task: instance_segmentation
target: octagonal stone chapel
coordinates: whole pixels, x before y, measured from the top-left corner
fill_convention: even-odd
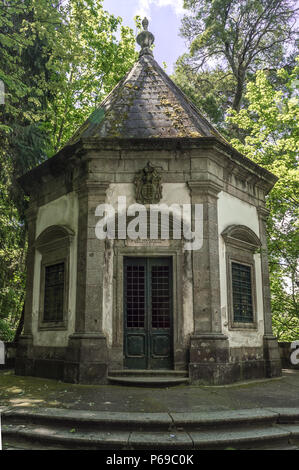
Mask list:
[[[239,380],[278,376],[281,372],[277,343],[272,331],[268,264],[265,225],[268,213],[264,199],[276,181],[275,176],[233,149],[165,73],[153,58],[152,47],[155,38],[148,30],[148,20],[143,20],[143,31],[136,37],[141,49],[138,61],[62,149],[57,154],[20,178],[20,184],[30,199],[27,215],[29,238],[24,329],[17,347],[16,374],[54,378],[73,383],[126,383],[131,380],[164,381],[179,383],[227,384]],[[196,234],[195,225],[198,230],[197,245],[188,239],[191,232]],[[191,217],[179,217],[183,206]],[[168,207],[174,207],[167,222]]]

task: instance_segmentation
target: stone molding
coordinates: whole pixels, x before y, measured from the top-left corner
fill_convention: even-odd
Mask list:
[[[218,198],[218,194],[223,190],[222,185],[219,184],[214,181],[210,180],[202,180],[200,181],[190,181],[187,183],[189,187],[191,192],[191,196],[194,197],[201,195],[212,196],[210,197]]]
[[[75,235],[74,231],[67,226],[63,225],[53,225],[48,227],[39,235],[35,241],[34,246],[39,251],[43,254],[43,253],[54,250],[65,245],[68,246],[72,243]]]
[[[261,206],[258,206],[257,208],[257,212],[260,218],[265,222],[266,222],[269,216],[270,212],[270,210],[265,207]]]
[[[68,226],[53,225],[46,228],[37,238],[33,246],[40,252],[42,256],[40,272],[39,310],[38,323],[38,330],[66,330],[68,322],[68,314],[69,298],[70,294],[69,290],[70,280],[70,246],[73,241],[75,234]],[[45,271],[47,266],[50,266],[58,263],[64,263],[64,298],[63,305],[62,320],[55,322],[45,322],[43,318],[44,312]]]
[[[125,241],[117,241],[114,245],[113,249],[114,253],[113,268],[115,275],[113,282],[113,313],[112,322],[113,328],[111,358],[116,368],[123,367],[122,361],[124,333],[123,332],[123,281],[124,273],[123,275],[124,258],[128,256],[135,257],[167,257],[172,258],[173,297],[172,301],[173,309],[173,337],[174,365],[175,369],[180,369],[186,366],[185,352],[186,346],[183,331],[184,327],[183,310],[183,301],[181,289],[179,288],[183,283],[183,264],[184,262],[182,254],[181,242],[177,240],[169,240],[169,247],[153,246],[139,246],[133,247],[125,245]]]
[[[77,186],[76,190],[79,199],[83,197],[89,196],[93,197],[91,196],[101,197],[101,200],[105,199],[106,195],[106,192],[109,187],[110,183],[108,182],[104,182],[88,180],[85,180]]]
[[[190,338],[192,339],[190,340],[226,340],[228,339],[227,335],[226,335],[222,333],[204,333],[200,334],[192,334]]]
[[[249,228],[243,225],[231,225],[225,229],[221,234],[226,244],[229,244],[237,248],[254,252],[261,246],[261,242],[257,235]]]
[[[226,254],[227,296],[228,322],[228,330],[237,330],[252,329],[257,330],[257,305],[256,282],[255,261],[253,256],[256,251],[260,248],[261,244],[260,240],[256,234],[249,228],[243,225],[229,225],[221,234],[225,242]],[[235,262],[251,267],[251,291],[253,307],[253,321],[249,323],[235,322],[234,318],[233,305],[232,278],[232,263]]]

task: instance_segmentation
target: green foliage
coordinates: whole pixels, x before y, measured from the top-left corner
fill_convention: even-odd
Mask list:
[[[298,338],[299,320],[297,290],[298,275],[296,275],[299,243],[297,222],[298,210],[298,172],[296,164],[298,153],[298,92],[296,96],[294,86],[298,81],[298,68],[295,64],[295,30],[297,9],[295,0],[184,0],[184,7],[190,10],[183,20],[182,33],[189,42],[189,53],[182,56],[177,62],[173,79],[237,149],[262,166],[276,174],[280,179],[270,194],[267,203],[271,213],[268,226],[271,282],[272,293],[274,330],[281,340]]]
[[[225,113],[228,108],[232,106],[233,96],[235,86],[235,81],[232,75],[224,72],[220,67],[212,71],[195,72],[184,60],[185,56],[182,56],[177,62],[175,70],[172,78],[175,82],[184,92],[198,108],[209,119],[212,124],[216,126],[219,131],[228,137],[227,128],[225,121]]]
[[[63,29],[57,34],[56,45],[52,53],[47,66],[54,78],[51,84],[51,92],[55,95],[55,99],[49,101],[49,133],[51,137],[51,146],[55,152],[71,137],[75,130],[87,118],[131,67],[137,58],[135,47],[135,38],[131,29],[122,25],[122,19],[114,16],[103,10],[102,0],[69,0],[64,13]]]
[[[8,180],[4,181],[4,174],[7,178],[11,172],[6,161],[6,166],[2,165],[2,170],[0,182],[0,338],[9,341],[13,339],[13,332],[16,328],[24,299],[25,279],[24,269],[25,259],[25,233],[24,226],[20,222],[19,214],[15,206],[12,202],[8,190],[9,184]]]
[[[267,202],[271,214],[268,225],[273,320],[275,332],[281,340],[299,339],[298,280],[299,238],[298,224],[299,192],[299,178],[297,162],[299,146],[299,101],[298,97],[299,79],[299,66],[297,65],[291,70],[281,69],[277,71],[276,87],[272,84],[266,72],[262,71],[257,72],[254,82],[248,84],[246,95],[249,104],[247,109],[243,109],[238,113],[232,109],[228,120],[248,134],[244,142],[233,138],[230,143],[241,152],[279,177],[278,181],[268,197]]]
[[[174,76],[176,83],[183,88],[199,107],[203,106],[210,120],[219,126],[225,133],[225,125],[221,125],[221,120],[230,106],[237,111],[246,106],[244,102],[244,91],[247,83],[255,72],[262,68],[271,70],[283,66],[292,61],[295,44],[296,0],[185,0],[184,5],[190,12],[183,19],[181,33],[189,41],[189,53],[182,56],[178,61]],[[235,128],[229,128],[228,132],[233,133]],[[190,80],[188,85],[186,77]]]
[[[12,335],[21,312],[24,298],[26,239],[26,227],[24,221],[26,200],[17,182],[18,177],[49,157],[62,146],[129,69],[136,58],[134,34],[131,29],[122,25],[122,19],[114,16],[103,10],[103,0],[25,0],[6,0],[0,7],[0,78],[5,86],[5,105],[0,105],[0,285],[0,336],[9,339]]]

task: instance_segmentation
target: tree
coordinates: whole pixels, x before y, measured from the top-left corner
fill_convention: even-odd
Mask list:
[[[175,82],[191,100],[222,134],[229,138],[227,131],[227,125],[225,121],[226,110],[232,106],[234,92],[236,84],[233,75],[224,71],[219,66],[211,71],[204,71],[198,72],[193,70],[192,66],[185,61],[186,55],[184,55],[178,59],[172,78]]]
[[[227,100],[231,101],[232,108],[239,112],[242,105],[242,100],[247,80],[260,68],[270,69],[285,66],[289,59],[285,60],[286,50],[291,57],[295,39],[296,7],[296,0],[184,0],[184,6],[191,12],[183,18],[181,33],[189,42],[190,52],[182,57],[178,63],[178,70],[174,75],[175,81],[180,85],[182,67],[187,74],[190,70],[200,81],[202,85],[202,79],[209,80],[211,89],[219,90],[221,96],[218,102],[225,113]],[[233,91],[227,89],[227,82],[233,85]],[[202,93],[199,88],[200,95],[204,97],[205,86]],[[215,83],[215,78],[219,81],[224,83]],[[207,76],[207,72],[212,72],[211,76]],[[218,76],[213,76],[216,71]],[[214,117],[213,112],[210,117]]]
[[[64,13],[63,29],[58,33],[56,44],[48,64],[49,69],[55,77],[51,84],[55,99],[50,101],[49,116],[49,133],[51,137],[51,147],[55,152],[65,143],[88,116],[133,65],[137,57],[135,49],[135,38],[131,29],[122,25],[122,19],[114,16],[103,10],[102,0],[69,0]],[[119,39],[116,38],[119,30]]]
[[[51,47],[51,39],[60,20],[57,1],[50,3],[45,0],[9,0],[0,5],[0,39],[2,46],[0,53],[0,78],[5,87],[5,104],[0,104],[0,206],[1,210],[0,223],[0,334],[5,340],[13,339],[13,331],[17,324],[24,299],[25,276],[24,270],[26,251],[26,227],[23,220],[25,206],[24,195],[16,181],[17,177],[42,161],[47,155],[48,142],[45,124],[47,101],[50,97],[46,87],[50,76],[45,69]],[[43,32],[37,34],[37,29]]]
[[[122,26],[122,19],[103,10],[103,0],[6,0],[0,6],[0,78],[5,86],[5,104],[0,105],[0,204],[1,211],[0,244],[0,338],[11,339],[13,330],[20,315],[24,296],[24,261],[26,253],[26,227],[24,219],[26,200],[17,182],[19,176],[51,156],[64,144],[87,117],[102,98],[108,93],[131,66],[136,57],[134,32],[129,28]]]
[[[268,225],[270,270],[272,295],[272,307],[275,332],[281,340],[289,340],[298,339],[299,333],[298,287],[299,233],[298,227],[299,189],[299,177],[297,164],[299,135],[299,101],[298,97],[299,81],[299,64],[290,71],[283,69],[277,71],[276,87],[270,80],[266,71],[258,71],[254,81],[247,86],[246,98],[249,104],[248,109],[243,109],[238,112],[231,110],[228,119],[232,123],[248,133],[244,143],[237,139],[232,139],[231,144],[241,152],[279,177],[278,181],[268,196],[267,203],[270,213]]]

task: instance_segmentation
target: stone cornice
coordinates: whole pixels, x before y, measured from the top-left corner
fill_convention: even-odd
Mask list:
[[[26,194],[33,195],[38,192],[39,194],[43,184],[43,177],[50,175],[54,178],[67,171],[72,170],[82,162],[90,152],[96,151],[97,157],[90,158],[100,158],[101,152],[107,150],[116,152],[117,158],[119,158],[119,152],[126,151],[136,152],[149,151],[160,152],[158,151],[167,150],[176,152],[193,150],[197,150],[201,151],[197,158],[204,156],[203,151],[208,150],[210,155],[206,158],[212,158],[212,153],[217,160],[223,162],[223,166],[229,175],[232,171],[238,178],[238,176],[261,188],[267,194],[279,178],[238,152],[227,143],[221,141],[216,137],[203,137],[199,138],[165,138],[131,139],[107,138],[103,139],[89,138],[83,139],[72,145],[67,146],[54,156],[18,179]],[[37,184],[39,188],[37,191]]]
[[[192,196],[202,195],[206,195],[214,197],[218,197],[219,191],[220,193],[223,189],[221,185],[212,180],[204,180],[200,181],[189,181],[188,183],[191,193]]]
[[[257,206],[257,211],[260,218],[261,219],[265,221],[266,221],[270,213],[270,212],[266,207],[260,206],[258,208]]]
[[[90,180],[86,180],[82,182],[77,186],[76,191],[78,193],[78,197],[92,196],[101,197],[101,199],[105,199],[106,195],[106,192],[109,187],[109,182],[94,181]]]

